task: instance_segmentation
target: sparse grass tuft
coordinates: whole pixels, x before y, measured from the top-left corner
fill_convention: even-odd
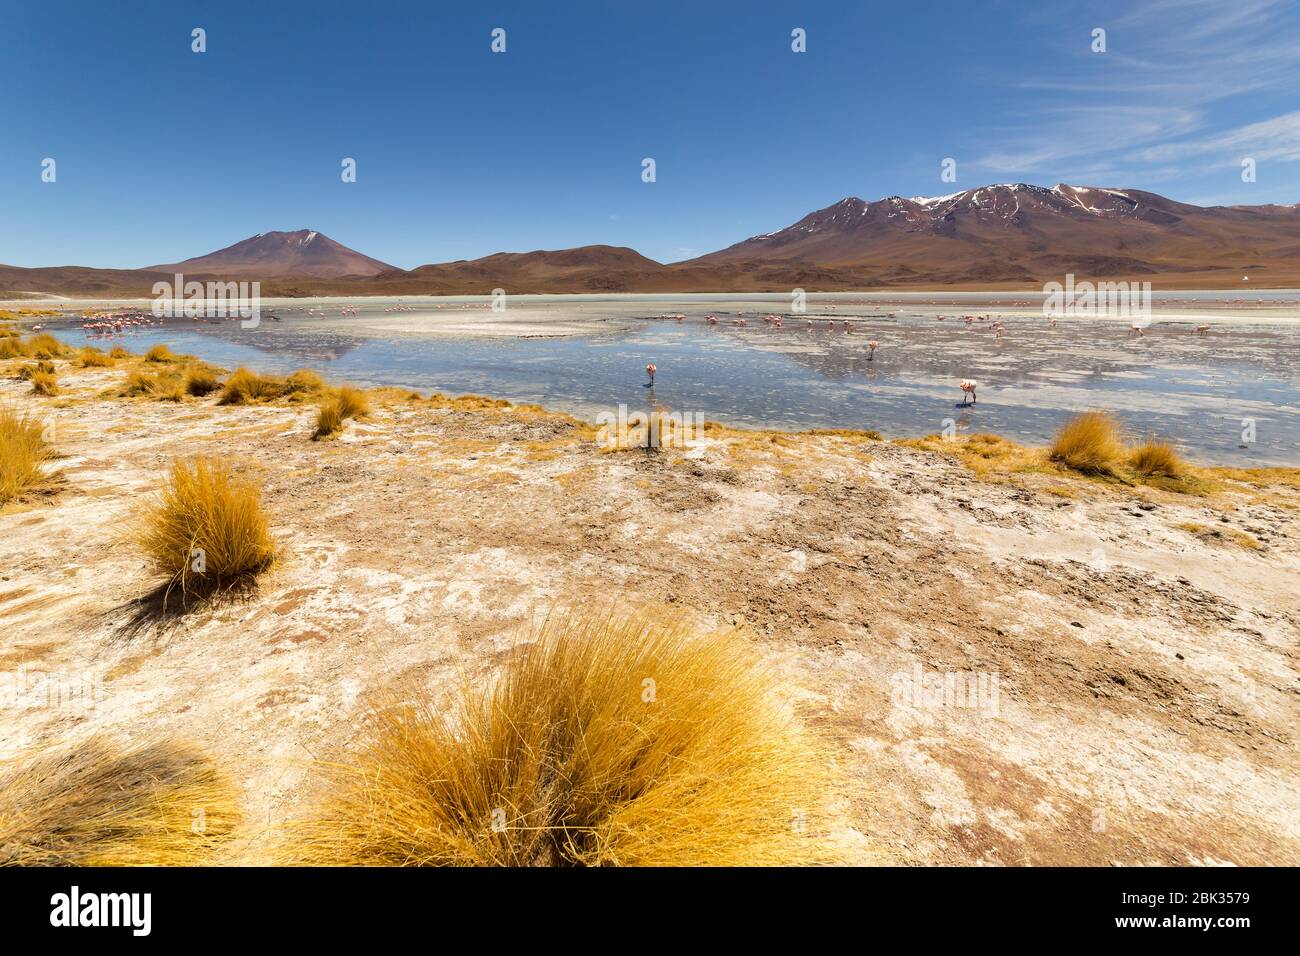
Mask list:
[[[1152,477],[1179,478],[1185,474],[1187,468],[1171,444],[1150,440],[1142,445],[1132,450],[1129,457],[1129,465],[1138,475]]]
[[[4,504],[19,497],[26,492],[36,489],[48,480],[43,466],[52,456],[52,450],[43,438],[43,427],[40,421],[25,413],[21,414],[7,405],[0,405],[0,504]]]
[[[756,650],[736,632],[703,635],[641,617],[551,617],[512,659],[495,682],[481,691],[466,690],[459,709],[451,714],[427,698],[376,713],[366,745],[353,765],[336,769],[336,787],[315,814],[293,829],[288,862],[333,865],[786,865],[836,861],[840,857],[825,839],[827,801],[838,790],[826,755],[783,703],[782,681],[763,666]]]
[[[179,587],[183,598],[207,595],[245,584],[274,563],[275,548],[256,485],[232,477],[229,465],[217,459],[198,458],[191,464],[176,460],[159,493],[142,508],[131,531],[134,543],[149,558],[155,570],[166,578],[167,592]]]
[[[1126,454],[1118,423],[1111,415],[1101,412],[1086,412],[1072,418],[1061,428],[1049,449],[1049,458],[1071,469],[1086,474],[1113,475]]]
[[[127,349],[120,345],[112,348],[108,354],[111,358],[120,359],[129,358],[131,354]]]
[[[939,453],[956,458],[976,474],[986,478],[1006,474],[1051,470],[1046,464],[1041,450],[1030,448],[992,433],[975,433],[969,435],[950,438],[936,434],[917,439],[894,439],[895,444]]]
[[[168,741],[149,743],[124,750],[99,737],[69,749],[0,764],[0,865],[41,866],[113,866],[194,865],[210,863],[237,821],[235,790],[205,755],[187,746]],[[199,811],[203,827],[194,826]]]
[[[39,395],[48,396],[55,396],[60,392],[56,375],[52,372],[38,371],[31,376],[32,392]]]

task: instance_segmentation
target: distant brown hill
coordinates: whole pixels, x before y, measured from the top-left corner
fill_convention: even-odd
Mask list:
[[[493,255],[402,270],[365,256],[313,230],[264,233],[205,256],[141,270],[102,270],[73,266],[31,269],[0,265],[0,295],[12,298],[38,292],[84,297],[148,296],[153,283],[181,270],[188,279],[259,279],[265,296],[420,294],[486,294],[498,286],[513,294],[543,293],[662,292],[836,291],[896,288],[1030,289],[1071,272],[1081,279],[1150,280],[1157,289],[1300,287],[1300,205],[1198,207],[1141,190],[1001,183],[937,197],[890,197],[872,202],[850,197],[810,214],[791,225],[688,261],[663,265],[627,247],[602,245]]]
[[[301,276],[321,278],[367,277],[394,270],[396,267],[359,253],[318,232],[304,229],[291,232],[268,232],[259,234],[212,253],[175,263],[148,267],[148,271],[200,273],[234,277],[271,278],[285,276]]]

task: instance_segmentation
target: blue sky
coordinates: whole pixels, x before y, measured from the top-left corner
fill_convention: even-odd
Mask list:
[[[70,264],[133,268],[205,253],[261,231],[311,228],[400,267],[513,251],[604,243],[627,245],[663,262],[687,258],[784,225],[846,196],[934,195],[993,182],[1070,183],[1142,188],[1199,204],[1300,202],[1300,5],[1290,0],[1134,0],[1126,2],[688,3],[334,2],[330,0],[71,3],[3,1],[0,38],[0,262],[28,266]],[[340,182],[342,158],[357,159],[357,183]],[[191,53],[192,28],[207,30],[207,53]],[[494,27],[506,28],[507,53],[489,51]],[[807,30],[807,53],[790,51],[793,28]],[[57,183],[40,182],[44,157],[57,161]],[[939,180],[945,157],[957,160],[957,183]],[[656,159],[657,182],[641,182],[642,158]],[[1243,183],[1240,162],[1254,157],[1258,181]],[[1091,52],[1092,30],[1106,29],[1106,53]]]

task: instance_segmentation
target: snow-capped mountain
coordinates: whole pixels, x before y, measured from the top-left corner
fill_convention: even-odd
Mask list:
[[[871,202],[852,196],[808,215],[786,228],[756,236],[690,262],[699,264],[796,262],[872,275],[883,281],[988,282],[1025,281],[1070,271],[1111,275],[1225,270],[1263,265],[1282,254],[1293,272],[1300,249],[1300,210],[1293,206],[1198,207],[1139,190],[1057,184],[1051,187],[1017,183],[988,185],[933,197],[888,197]]]

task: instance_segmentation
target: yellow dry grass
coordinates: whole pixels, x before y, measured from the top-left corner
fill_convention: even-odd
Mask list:
[[[190,747],[169,741],[151,742],[126,750],[98,737],[63,751],[0,764],[0,865],[77,866],[197,865],[211,862],[237,821],[234,789],[204,755]]]
[[[1138,475],[1171,478],[1180,478],[1186,471],[1186,466],[1170,443],[1149,440],[1142,445],[1132,450],[1129,455],[1129,465]]]
[[[279,397],[284,393],[284,380],[275,377],[259,375],[240,365],[228,378],[218,399],[218,405],[238,405],[265,401]]]
[[[370,406],[367,396],[363,391],[350,386],[342,386],[335,396],[326,400],[319,408],[315,430],[312,436],[313,440],[319,440],[337,433],[342,427],[344,421],[350,418],[359,418],[369,414]]]
[[[217,390],[220,386],[217,376],[213,371],[205,367],[196,366],[187,369],[184,381],[183,388],[186,394],[197,397],[203,397]]]
[[[992,433],[977,433],[966,436],[949,438],[936,434],[917,439],[897,439],[896,444],[928,451],[938,452],[958,459],[977,475],[986,476],[1009,473],[1053,470],[1046,464],[1046,456],[1041,450],[1030,448]]]
[[[230,466],[219,459],[199,457],[189,464],[176,459],[161,489],[137,514],[129,534],[134,544],[150,561],[154,570],[166,579],[167,594],[178,587],[183,597],[209,594],[247,583],[275,562],[275,548],[257,486],[232,476]]]
[[[326,438],[338,432],[342,428],[343,420],[342,410],[338,399],[326,401],[319,407],[315,429],[312,436],[313,441]]]
[[[8,337],[0,340],[0,359],[23,357],[48,360],[64,357],[72,353],[72,349],[62,343],[50,333],[40,333],[23,339]]]
[[[326,387],[325,379],[317,373],[308,369],[299,369],[290,374],[284,381],[283,393],[290,396],[299,395],[311,395],[323,391]]]
[[[1112,475],[1125,457],[1126,452],[1117,420],[1107,413],[1094,411],[1080,414],[1067,421],[1059,431],[1048,451],[1049,458],[1073,470],[1086,474]]]
[[[171,350],[166,344],[160,343],[153,345],[145,354],[144,361],[153,363],[168,364],[182,361],[185,357],[179,355]]]
[[[35,363],[21,366],[16,370],[16,378],[22,381],[31,381],[34,376],[39,373],[43,373],[54,374],[56,370],[52,362],[44,360]]]
[[[115,358],[97,348],[87,346],[78,353],[77,364],[82,368],[99,367],[113,367],[116,363]]]
[[[125,396],[142,396],[164,401],[180,401],[184,395],[183,381],[178,372],[172,369],[167,369],[154,374],[138,370],[128,373],[119,393]]]
[[[42,423],[26,413],[20,413],[6,405],[0,405],[0,504],[4,504],[42,486],[49,479],[43,467],[52,456],[52,450],[44,439]]]
[[[370,408],[369,402],[364,392],[356,388],[347,385],[340,387],[337,399],[344,418],[354,418],[363,417],[369,414]]]
[[[44,396],[56,396],[59,391],[57,376],[53,372],[39,371],[31,375],[32,393]]]
[[[427,699],[382,710],[373,717],[366,745],[355,762],[334,768],[334,786],[315,813],[291,828],[284,861],[300,864],[351,865],[771,865],[834,862],[840,857],[827,838],[826,806],[838,789],[829,759],[786,705],[781,681],[763,666],[755,649],[735,632],[702,634],[643,616],[555,616],[547,620],[488,688],[464,691],[460,707],[450,714]]]

